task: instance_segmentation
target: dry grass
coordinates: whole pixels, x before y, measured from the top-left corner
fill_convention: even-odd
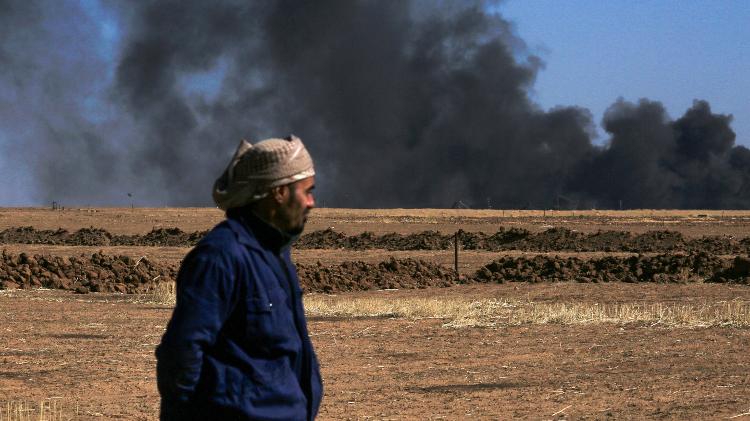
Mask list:
[[[530,324],[592,324],[603,323],[624,324],[633,323],[669,327],[750,327],[750,302],[736,301],[700,304],[629,303],[621,304],[573,303],[539,303],[517,300],[502,300],[490,299],[473,301],[454,298],[354,298],[318,295],[306,296],[305,303],[307,314],[311,316],[360,317],[388,317],[418,319],[431,318],[443,319],[446,327],[485,327]]]
[[[146,294],[142,294],[138,296],[135,301],[150,304],[174,306],[176,299],[175,282],[161,282],[156,284],[152,291]]]
[[[702,327],[726,327],[745,328],[750,327],[750,302],[739,300],[697,304],[658,303],[623,303],[611,304],[566,302],[552,303],[539,303],[526,300],[496,299],[471,300],[459,298],[442,298],[378,297],[356,298],[349,296],[334,296],[319,294],[305,295],[305,308],[308,316],[331,317],[382,317],[416,319],[443,319],[445,327],[486,327],[531,324],[593,324],[602,323],[623,324],[636,323],[654,326],[695,328]],[[140,302],[164,305],[175,305],[175,283],[160,283],[151,294],[141,295]]]
[[[0,403],[0,421],[59,421],[75,419],[79,415],[77,408],[71,410],[63,406],[59,398],[49,398],[34,402],[24,401],[18,400],[8,401]]]

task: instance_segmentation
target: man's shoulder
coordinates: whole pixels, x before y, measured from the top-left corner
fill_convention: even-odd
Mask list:
[[[219,242],[236,241],[236,234],[234,229],[230,225],[229,220],[225,220],[213,227],[203,238],[199,243],[212,243]]]
[[[244,260],[246,253],[243,246],[239,242],[236,235],[228,224],[224,221],[213,228],[196,244],[184,258],[181,266],[186,267],[193,268],[197,265],[218,265],[224,267],[234,267],[236,262]]]
[[[232,219],[227,219],[218,224],[205,235],[197,244],[196,248],[210,252],[226,254],[227,253],[233,254],[243,250],[247,246],[253,247],[257,245],[257,241],[250,230],[245,229],[240,222]]]

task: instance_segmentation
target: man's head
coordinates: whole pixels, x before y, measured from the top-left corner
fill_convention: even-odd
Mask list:
[[[246,141],[242,141],[224,173],[214,184],[213,197],[218,207],[225,210],[247,206],[251,206],[267,220],[278,228],[291,234],[301,233],[309,211],[315,205],[312,193],[315,173],[312,160],[300,139],[293,135],[283,139],[268,139],[253,145]]]

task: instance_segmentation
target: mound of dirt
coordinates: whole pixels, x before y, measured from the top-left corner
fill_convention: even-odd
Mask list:
[[[750,250],[750,243],[745,242],[745,239],[739,242],[725,236],[706,236],[700,238],[692,239],[686,242],[684,246],[685,250],[692,252],[702,251],[713,254],[735,254],[742,253],[747,254]]]
[[[725,269],[714,274],[708,281],[709,282],[725,283],[726,282],[733,283],[750,284],[750,258],[742,256],[737,256],[732,261],[730,266]]]
[[[66,244],[82,246],[109,246],[112,242],[113,236],[107,230],[91,227],[93,228],[85,228],[79,230],[65,238]]]
[[[601,231],[589,234],[585,234],[565,228],[554,228],[534,234],[524,229],[512,228],[508,229],[500,228],[496,233],[489,235],[479,232],[458,231],[460,247],[467,250],[508,251],[512,250],[549,252],[554,251],[595,252],[634,252],[643,253],[680,251],[685,252],[705,252],[715,254],[738,254],[750,252],[750,238],[737,241],[729,237],[708,236],[695,239],[687,240],[677,231],[652,231],[638,235],[623,231]],[[367,232],[354,236],[348,236],[329,229],[303,235],[294,246],[301,249],[328,249],[332,248],[355,249],[417,250],[446,250],[452,248],[455,240],[454,235],[430,231],[405,235],[393,233],[380,236]]]
[[[193,247],[202,238],[206,235],[207,231],[199,231],[187,233],[178,228],[155,228],[144,235],[116,236],[113,240],[114,245],[141,246],[178,247]]]
[[[295,248],[304,249],[326,249],[337,248],[361,250],[370,249],[403,250],[439,250],[451,248],[453,244],[453,236],[444,235],[436,231],[425,231],[420,233],[405,235],[391,233],[379,236],[371,232],[366,232],[353,236],[347,236],[329,229],[304,234],[295,244]]]
[[[561,250],[583,251],[582,244],[586,237],[584,234],[565,228],[552,228],[537,234],[528,236],[520,240],[504,244],[502,248],[507,249],[509,248],[521,250],[556,251]]]
[[[27,288],[50,288],[76,291],[80,293],[97,292],[143,293],[152,289],[155,283],[175,279],[175,271],[171,267],[152,262],[145,257],[135,260],[126,256],[111,256],[96,252],[90,256],[70,257],[39,255],[30,256],[24,253],[17,255],[11,254],[3,250],[0,260],[0,287],[4,289]]]
[[[69,257],[38,255],[30,256],[24,253],[16,255],[3,251],[0,261],[0,289],[33,288],[51,288],[75,291],[80,293],[99,292],[144,293],[152,290],[157,283],[176,279],[176,271],[174,267],[153,262],[145,258],[135,259],[125,256],[110,256],[96,252],[92,256]],[[334,292],[392,288],[405,289],[443,287],[453,285],[455,278],[454,272],[438,265],[420,260],[391,258],[390,260],[374,264],[359,262],[346,262],[333,266],[313,265],[297,265],[301,286],[308,292]]]
[[[320,262],[316,265],[297,265],[297,270],[302,288],[306,291],[322,292],[326,293],[380,289],[410,289],[452,286],[456,281],[455,273],[439,265],[415,259],[392,259],[376,264],[371,264],[359,261],[347,262],[331,266],[323,266]]]
[[[295,244],[295,247],[306,249],[331,249],[340,248],[348,236],[328,228],[328,229],[316,231],[304,235],[299,238]]]
[[[5,243],[41,244],[60,245],[66,245],[65,241],[69,236],[68,230],[60,229],[55,231],[51,230],[37,230],[30,226],[9,228],[0,232],[0,242]]]
[[[632,236],[630,233],[622,231],[599,231],[587,236],[582,242],[581,248],[585,248],[594,251],[612,252],[613,251],[622,251],[631,240],[632,242]]]
[[[380,238],[381,248],[389,250],[444,250],[453,247],[454,238],[450,235],[444,235],[436,231],[425,231],[423,232],[404,236],[397,234],[387,234]]]
[[[472,278],[475,282],[557,282],[566,281],[589,282],[692,282],[705,280],[726,269],[729,263],[714,255],[700,252],[685,255],[675,254],[664,254],[655,256],[607,257],[585,260],[574,257],[563,258],[556,256],[538,255],[530,258],[524,257],[504,257],[496,260],[479,269]]]
[[[516,228],[505,229],[503,226],[494,234],[486,237],[482,232],[480,235],[461,232],[459,234],[459,240],[464,248],[473,248],[473,244],[480,244],[484,241],[484,247],[475,247],[478,249],[499,250],[508,249],[509,245],[519,243],[525,240],[532,235],[530,231],[524,229]]]
[[[606,257],[588,260],[541,255],[530,257],[502,257],[482,267],[472,277],[456,279],[454,271],[436,264],[416,259],[391,259],[375,264],[353,261],[327,266],[320,263],[312,265],[299,264],[296,268],[304,291],[328,293],[378,289],[407,289],[445,287],[460,283],[476,282],[485,283],[524,282],[683,282],[725,282],[750,283],[750,257],[737,257],[732,262],[704,252],[686,254],[663,254],[654,256]],[[143,293],[153,289],[157,283],[176,279],[176,267],[153,262],[144,257],[136,259],[125,256],[111,256],[96,252],[90,256],[70,257],[18,254],[10,254],[4,250],[0,258],[0,289],[29,288],[43,287],[70,290],[83,293],[92,291],[101,292]]]
[[[184,232],[178,228],[156,228],[144,235],[113,235],[104,229],[96,228],[84,228],[71,233],[63,229],[53,230],[37,230],[32,227],[8,228],[0,232],[0,243],[42,244],[80,246],[161,246],[190,247],[195,245],[208,231],[199,231],[188,233]]]
[[[471,250],[507,251],[511,250],[534,251],[616,252],[696,252],[703,251],[715,254],[747,254],[750,250],[750,239],[746,238],[738,241],[730,237],[709,236],[687,240],[677,231],[652,231],[635,236],[625,231],[602,231],[590,234],[585,234],[565,228],[554,228],[534,234],[524,229],[501,227],[496,233],[489,235],[479,232],[458,232],[460,248]],[[36,230],[32,227],[8,228],[0,233],[0,243],[13,243],[92,246],[154,246],[193,247],[208,231],[184,232],[178,228],[156,228],[144,235],[113,235],[103,229],[87,228],[71,233],[65,230]],[[394,233],[379,235],[369,232],[349,236],[329,229],[304,234],[294,245],[299,249],[346,249],[365,250],[369,249],[402,250],[447,250],[454,246],[455,236],[434,231],[427,231],[405,235]]]
[[[685,250],[685,239],[679,232],[671,231],[650,231],[635,237],[625,245],[626,251],[647,252],[652,252],[678,250]]]
[[[69,290],[81,293],[98,292],[143,293],[152,290],[157,283],[174,280],[176,276],[176,268],[151,261],[145,257],[135,259],[125,256],[111,256],[96,252],[92,256],[68,257],[41,255],[11,254],[3,250],[0,260],[0,289],[33,288],[49,288]],[[334,292],[392,288],[407,289],[451,286],[455,280],[454,272],[439,265],[419,260],[390,258],[390,260],[374,264],[359,262],[346,262],[333,266],[313,265],[297,265],[301,286],[308,292]]]

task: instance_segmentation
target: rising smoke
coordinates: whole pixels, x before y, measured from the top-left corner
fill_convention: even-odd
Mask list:
[[[96,4],[96,14],[79,3],[0,0],[0,146],[8,157],[1,163],[24,162],[30,177],[23,184],[35,186],[30,196],[36,203],[54,200],[87,204],[123,204],[126,192],[134,192],[136,203],[154,205],[210,205],[210,186],[240,139],[255,140],[294,133],[303,138],[317,162],[319,205],[354,207],[448,207],[458,200],[479,207],[531,208],[567,207],[630,208],[750,208],[750,150],[736,145],[730,116],[713,114],[707,101],[698,101],[679,119],[672,121],[660,103],[644,99],[634,104],[620,99],[606,111],[603,124],[609,139],[603,147],[591,143],[596,134],[590,112],[574,106],[543,111],[528,96],[542,62],[527,50],[506,19],[488,11],[486,2],[414,1],[170,1]],[[96,28],[103,14],[118,31],[117,41],[104,45]],[[26,27],[22,33],[7,28]]]

